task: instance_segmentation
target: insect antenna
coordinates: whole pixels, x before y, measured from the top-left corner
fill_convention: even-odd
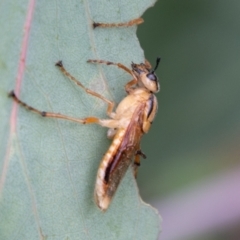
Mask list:
[[[158,67],[159,63],[160,63],[161,57],[157,57],[156,64],[155,68],[154,69],[151,73],[154,73]]]

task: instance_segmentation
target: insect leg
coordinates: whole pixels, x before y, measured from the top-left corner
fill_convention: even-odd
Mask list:
[[[100,124],[100,119],[99,119],[95,117],[88,117],[84,119],[80,119],[72,117],[57,113],[41,111],[35,108],[34,108],[20,100],[15,94],[14,91],[12,91],[9,93],[9,97],[12,97],[16,103],[17,102],[20,105],[27,109],[37,114],[38,114],[43,117],[51,118],[55,118],[72,121],[75,122],[83,124],[87,124],[96,123]]]
[[[86,62],[91,63],[105,64],[108,65],[114,65],[122,69],[131,75],[135,77],[130,69],[124,65],[120,63],[116,63],[108,61],[102,60],[98,60],[90,59]]]
[[[129,69],[129,68],[124,65],[120,63],[114,63],[109,61],[101,60],[96,60],[90,59],[86,62],[93,63],[103,64],[110,65],[114,65],[122,69],[134,77],[134,79],[129,82],[125,85],[125,91],[128,93],[130,93],[133,85],[135,85],[137,83],[137,79],[136,79],[134,74],[133,74],[132,70]]]
[[[144,22],[145,21],[141,18],[138,18],[134,19],[130,21],[122,23],[105,23],[93,22],[93,28],[100,27],[104,28],[113,27],[129,27],[134,25],[138,25]]]
[[[134,160],[134,164],[133,169],[135,179],[137,176],[138,168],[140,165],[140,159],[141,155],[145,160],[146,156],[140,149],[136,152]]]
[[[130,93],[132,89],[132,86],[136,84],[137,84],[137,79],[134,79],[130,81],[125,85],[125,91],[128,93]]]
[[[71,80],[76,84],[82,88],[85,92],[102,100],[107,103],[108,107],[107,108],[107,115],[111,117],[111,113],[113,112],[114,104],[115,103],[107,99],[103,96],[85,87],[74,77],[64,68],[62,61],[60,61],[55,64],[58,68],[59,66],[60,71]]]

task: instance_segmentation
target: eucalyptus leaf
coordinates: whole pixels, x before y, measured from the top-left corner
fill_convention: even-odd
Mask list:
[[[157,211],[141,201],[131,169],[126,174],[108,210],[104,213],[99,210],[94,202],[93,193],[97,169],[101,159],[111,142],[106,138],[106,129],[94,125],[88,126],[57,119],[43,118],[19,106],[6,96],[12,88],[23,101],[40,110],[60,113],[70,116],[80,118],[91,116],[106,118],[106,103],[87,94],[64,76],[54,64],[61,59],[66,69],[88,88],[97,92],[117,103],[125,96],[124,86],[132,77],[115,66],[106,66],[87,63],[87,59],[100,59],[122,63],[129,66],[132,61],[138,63],[144,61],[144,55],[136,36],[137,26],[117,28],[92,28],[92,22],[126,22],[139,17],[149,6],[154,4],[153,0],[130,1],[100,1],[96,0],[70,1],[58,1],[10,0],[0,3],[0,29],[1,33],[0,50],[0,69],[1,73],[0,98],[0,154],[1,166],[0,193],[0,239],[8,240],[17,239],[144,239],[158,239],[160,220]]]

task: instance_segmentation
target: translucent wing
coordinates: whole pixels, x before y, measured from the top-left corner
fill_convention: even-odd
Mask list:
[[[127,129],[120,129],[117,131],[125,131],[124,135],[121,142],[115,152],[111,157],[106,166],[104,170],[104,180],[97,186],[102,189],[95,189],[95,195],[96,201],[98,205],[101,209],[106,210],[121,180],[125,174],[129,166],[133,163],[133,159],[139,149],[140,143],[141,138],[143,134],[142,128],[143,122],[143,117],[145,104],[140,104],[134,113]],[[119,135],[116,133],[116,137]]]
[[[114,183],[118,185],[120,181],[126,172],[129,165],[133,162],[133,158],[136,154],[139,149],[141,138],[143,134],[142,127],[143,113],[143,109],[142,107],[138,109],[137,109],[133,115],[132,119],[128,127],[125,132],[122,142],[119,147],[112,159],[112,160],[107,167],[106,171],[105,178],[104,177],[105,182],[111,185],[114,185]]]

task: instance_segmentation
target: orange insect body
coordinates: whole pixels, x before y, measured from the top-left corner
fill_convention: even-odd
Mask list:
[[[125,85],[125,89],[128,95],[121,101],[117,107],[115,112],[113,113],[114,103],[110,101],[101,95],[86,88],[69,73],[64,67],[62,61],[59,61],[56,65],[61,71],[65,75],[71,80],[84,89],[87,93],[96,97],[104,101],[108,104],[107,113],[110,119],[100,119],[96,117],[88,117],[84,119],[80,119],[68,116],[62,114],[42,111],[32,107],[23,102],[16,96],[13,90],[9,94],[16,102],[27,109],[36,113],[43,117],[56,118],[72,121],[83,124],[90,124],[95,123],[108,128],[108,137],[113,139],[112,143],[108,150],[101,161],[97,175],[94,194],[96,203],[99,208],[104,211],[108,208],[113,197],[121,180],[125,174],[129,166],[133,166],[135,177],[137,173],[137,168],[140,164],[140,156],[146,156],[141,152],[140,145],[140,141],[143,134],[148,132],[157,111],[157,100],[154,94],[160,90],[158,80],[155,74],[155,71],[160,61],[158,57],[156,66],[154,70],[150,71],[151,65],[146,61],[145,63],[137,64],[132,63],[132,69],[130,69],[120,63],[116,63],[100,60],[87,60],[91,63],[97,63],[117,66],[132,75],[133,79]]]
[[[135,177],[137,173],[137,168],[140,164],[140,156],[145,157],[140,148],[140,141],[143,134],[148,132],[157,111],[157,100],[154,94],[160,90],[160,86],[155,73],[161,58],[157,58],[157,63],[155,69],[150,71],[151,65],[147,62],[139,64],[131,64],[132,70],[120,63],[116,63],[100,60],[89,60],[86,62],[113,65],[114,65],[129,73],[134,79],[125,85],[125,89],[128,95],[121,101],[113,113],[114,103],[103,96],[85,87],[64,68],[62,61],[57,62],[56,65],[64,75],[81,87],[85,92],[102,100],[108,104],[107,113],[110,119],[100,119],[96,117],[89,117],[82,119],[72,117],[57,113],[41,111],[28,105],[22,101],[15,95],[14,91],[9,92],[9,96],[13,98],[17,103],[29,110],[42,116],[42,117],[63,119],[83,124],[90,124],[94,123],[109,128],[108,133],[108,137],[113,139],[112,143],[102,160],[99,167],[97,175],[94,194],[96,203],[99,208],[104,211],[108,208],[113,197],[121,180],[125,174],[129,166],[133,166],[134,173]],[[105,23],[93,22],[92,27],[94,28],[99,27],[103,28],[114,27],[128,27],[143,23],[143,18],[137,18],[124,23]]]
[[[128,95],[119,104],[115,113],[110,113],[111,120],[100,120],[98,124],[110,128],[110,136],[114,138],[112,143],[102,160],[97,175],[95,190],[95,200],[100,209],[105,210],[107,209],[116,190],[120,182],[130,165],[135,164],[135,177],[137,172],[137,168],[140,164],[139,154],[141,154],[140,145],[140,141],[143,134],[148,132],[157,111],[157,100],[153,92],[159,91],[159,84],[153,70],[151,73],[146,64],[132,64],[132,74],[135,78],[132,84],[133,86],[126,88]],[[116,131],[115,136],[112,132]],[[157,64],[159,63],[160,59],[159,59]]]

